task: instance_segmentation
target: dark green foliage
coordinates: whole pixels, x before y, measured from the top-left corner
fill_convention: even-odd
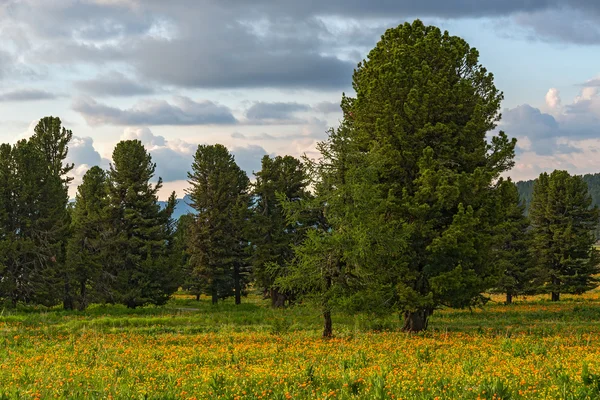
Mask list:
[[[35,128],[33,136],[28,140],[19,141],[15,146],[2,145],[0,149],[0,177],[2,185],[0,204],[0,249],[2,253],[0,260],[2,278],[0,280],[0,296],[14,304],[20,301],[51,305],[63,300],[66,306],[70,305],[64,286],[65,280],[63,274],[66,252],[66,241],[68,237],[69,217],[67,210],[68,195],[67,190],[70,179],[66,176],[74,166],[63,164],[69,150],[67,146],[72,136],[72,132],[62,128],[60,118],[46,117],[41,120]]]
[[[540,276],[539,272],[535,267],[531,249],[532,243],[532,238],[529,221],[524,214],[525,205],[521,203],[517,187],[511,180],[501,180],[498,185],[499,193],[498,199],[499,219],[495,249],[496,260],[494,262],[503,273],[498,282],[497,286],[494,290],[501,293],[506,293],[506,302],[511,304],[513,296],[531,294],[535,292],[535,282]]]
[[[111,280],[104,264],[107,254],[107,243],[112,231],[110,223],[108,189],[105,171],[96,166],[88,170],[84,176],[82,184],[78,188],[75,203],[72,213],[71,237],[68,242],[67,253],[67,271],[72,291],[73,300],[78,309],[83,310],[93,301],[100,301],[106,298],[110,292]]]
[[[156,168],[144,146],[136,140],[118,142],[113,153],[113,163],[108,174],[108,185],[110,213],[109,218],[113,233],[107,240],[107,256],[105,260],[107,272],[111,274],[114,281],[108,301],[120,302],[131,308],[147,304],[164,304],[177,289],[178,285],[177,271],[173,270],[172,262],[172,224],[171,215],[175,206],[175,195],[171,196],[166,207],[162,211],[157,202],[157,193],[162,186],[162,180],[158,178],[158,183],[154,185],[150,184]]]
[[[530,214],[533,229],[535,258],[543,274],[544,284],[539,290],[552,294],[552,300],[559,300],[560,293],[569,293],[580,294],[597,286],[599,280],[593,276],[600,272],[598,254],[594,247],[595,240],[593,232],[598,227],[599,213],[597,206],[592,207],[592,201],[587,185],[581,176],[571,176],[565,171],[556,170],[552,174],[542,173],[535,184]]]
[[[197,275],[195,271],[191,266],[189,261],[190,257],[188,249],[188,244],[191,237],[191,229],[193,228],[194,220],[194,215],[189,213],[181,216],[178,220],[174,237],[174,263],[180,267],[181,273],[181,280],[183,289],[196,296],[196,300],[200,300],[200,296],[203,292],[203,281],[201,277]]]
[[[191,187],[188,191],[191,201],[191,206],[197,211],[188,240],[189,263],[192,275],[187,277],[196,287],[212,297],[213,304],[235,294],[236,303],[240,303],[242,293],[248,281],[248,225],[250,198],[248,192],[250,183],[248,178],[235,162],[234,158],[223,145],[200,145],[195,155],[192,170],[188,175]]]
[[[345,97],[342,102],[345,134],[338,149],[333,148],[331,159],[342,160],[338,179],[324,204],[324,214],[330,227],[336,265],[345,265],[343,277],[357,275],[362,286],[353,304],[400,312],[405,318],[405,330],[418,331],[426,328],[429,315],[439,306],[464,307],[473,306],[484,300],[481,293],[497,282],[498,267],[492,262],[498,216],[497,198],[499,191],[496,182],[500,174],[513,166],[515,140],[510,141],[503,132],[486,141],[486,135],[495,128],[502,95],[494,86],[492,74],[478,64],[478,52],[461,39],[414,21],[389,30],[354,73],[355,99]],[[299,249],[299,264],[315,268],[314,275],[319,275],[320,265]],[[341,275],[332,271],[331,276],[336,278]]]
[[[262,170],[256,173],[256,180],[253,190],[253,195],[255,204],[252,234],[252,240],[253,250],[252,254],[253,274],[256,282],[259,287],[269,294],[273,306],[280,307],[284,305],[292,293],[285,293],[279,290],[274,284],[277,278],[285,274],[285,269],[294,256],[293,246],[298,245],[302,242],[307,225],[310,221],[294,221],[287,219],[281,204],[281,200],[288,202],[299,202],[310,197],[307,187],[309,182],[303,163],[299,160],[290,156],[272,158],[265,154],[262,160]]]

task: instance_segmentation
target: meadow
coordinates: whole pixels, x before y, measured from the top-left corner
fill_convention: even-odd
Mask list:
[[[238,307],[228,301],[213,307],[207,298],[197,302],[190,296],[179,294],[164,307],[148,307],[132,310],[119,306],[93,306],[82,313],[37,308],[3,309],[0,314],[0,399],[90,398],[107,399],[313,399],[600,399],[600,292],[596,291],[581,297],[566,297],[559,303],[552,303],[540,297],[521,299],[507,306],[497,297],[481,310],[438,310],[432,318],[429,331],[421,334],[400,333],[397,315],[382,319],[364,315],[334,314],[335,339],[321,340],[321,317],[310,305],[275,310],[257,296],[244,299],[245,303]]]

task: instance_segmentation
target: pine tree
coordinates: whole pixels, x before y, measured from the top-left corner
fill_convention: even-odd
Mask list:
[[[278,196],[282,196],[285,202],[298,202],[309,198],[307,187],[309,181],[304,166],[301,161],[291,156],[279,156],[272,158],[265,154],[262,160],[262,169],[256,173],[256,181],[253,186],[254,210],[253,236],[252,240],[253,248],[252,262],[254,278],[258,286],[268,293],[274,307],[282,307],[289,298],[292,292],[281,292],[274,284],[277,278],[283,275],[288,264],[294,256],[293,247],[301,243],[305,234],[306,221],[291,221],[287,219]]]
[[[535,267],[531,249],[532,245],[532,237],[528,218],[524,216],[525,206],[520,199],[517,187],[512,181],[501,179],[498,184],[499,194],[498,199],[498,220],[495,250],[496,259],[495,264],[503,272],[494,291],[506,294],[506,303],[511,305],[513,296],[520,295],[533,294],[535,290],[535,282],[539,277],[539,273]]]
[[[191,187],[188,191],[192,202],[191,206],[197,211],[191,231],[189,242],[190,266],[195,276],[194,280],[202,286],[202,291],[211,296],[213,304],[224,298],[235,295],[236,304],[241,303],[241,295],[248,280],[248,272],[247,251],[248,247],[247,228],[250,202],[249,193],[249,179],[235,162],[234,158],[223,145],[200,145],[195,154],[191,172],[188,174]]]
[[[107,251],[110,255],[106,261],[110,265],[109,271],[113,276],[114,282],[109,300],[119,302],[131,308],[148,304],[164,304],[178,288],[177,275],[171,266],[172,226],[171,215],[175,206],[175,194],[170,197],[167,207],[161,210],[158,202],[157,195],[162,186],[162,181],[159,177],[155,186],[150,183],[154,176],[156,166],[139,140],[129,140],[118,143],[113,152],[113,163],[108,174],[108,184],[110,215],[110,223],[114,230],[112,237],[107,242],[109,247]]]
[[[416,21],[387,31],[377,45],[355,71],[353,81],[356,98],[343,97],[345,143],[334,159],[344,159],[344,179],[334,186],[340,200],[325,207],[325,215],[337,237],[346,275],[358,276],[353,304],[400,312],[404,319],[404,331],[426,330],[429,316],[440,306],[461,307],[474,306],[486,300],[482,293],[496,284],[500,271],[492,261],[498,217],[495,197],[499,195],[495,183],[513,164],[515,140],[510,140],[502,132],[488,140],[486,135],[496,127],[502,95],[494,85],[492,75],[478,63],[478,52],[462,39]]]
[[[598,207],[592,207],[592,200],[585,182],[581,176],[571,176],[565,171],[556,170],[552,174],[542,173],[535,183],[530,213],[533,229],[535,258],[545,278],[545,284],[540,287],[540,291],[552,293],[552,301],[559,301],[561,293],[581,294],[596,287],[599,282],[595,275],[600,273],[598,253],[594,246],[595,241],[594,232],[598,224],[599,212]]]
[[[41,177],[39,212],[33,236],[38,250],[38,264],[35,279],[37,287],[34,302],[52,304],[55,293],[60,293],[56,285],[62,286],[63,292],[62,300],[65,309],[73,309],[73,302],[69,279],[65,273],[66,255],[66,247],[69,234],[70,218],[67,208],[69,199],[68,192],[68,186],[73,178],[66,176],[73,168],[73,164],[65,164],[65,160],[68,154],[68,145],[72,138],[73,132],[62,127],[60,118],[54,117],[45,117],[39,121],[30,140],[34,150],[42,157],[44,168],[40,171]]]
[[[99,166],[94,166],[86,172],[78,189],[72,214],[71,236],[67,248],[67,269],[72,287],[77,294],[73,296],[78,309],[83,310],[93,301],[100,301],[104,299],[109,288],[110,281],[107,277],[104,263],[106,259],[106,241],[110,234],[108,188],[106,180],[106,173]]]

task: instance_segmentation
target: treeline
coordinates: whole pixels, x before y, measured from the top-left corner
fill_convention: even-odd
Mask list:
[[[69,165],[64,165],[70,132],[61,129],[59,119],[43,119],[40,125],[52,125],[51,135],[42,128],[30,140],[3,147],[2,178],[10,182],[2,196],[2,286],[0,294],[5,300],[83,308],[92,301],[121,303],[130,307],[164,303],[179,285],[198,296],[205,293],[215,302],[233,296],[238,304],[252,282],[277,307],[299,301],[310,301],[321,309],[325,336],[332,336],[332,310],[400,315],[406,332],[426,329],[430,315],[440,307],[472,307],[488,302],[487,292],[505,292],[509,303],[515,295],[547,293],[556,301],[562,293],[582,293],[597,285],[598,263],[593,234],[599,218],[583,179],[561,171],[541,175],[534,189],[528,218],[515,183],[500,176],[513,167],[516,141],[501,132],[489,139],[497,124],[503,94],[494,86],[493,75],[478,63],[478,53],[462,39],[416,21],[389,30],[352,75],[356,97],[342,96],[343,121],[317,146],[322,156],[317,160],[265,156],[253,184],[223,145],[199,145],[189,172],[189,200],[196,212],[173,222],[174,194],[162,210],[156,196],[162,182],[152,185],[155,166],[140,141],[123,141],[116,146],[109,171],[94,167],[85,175],[73,207],[68,205],[67,192]]]

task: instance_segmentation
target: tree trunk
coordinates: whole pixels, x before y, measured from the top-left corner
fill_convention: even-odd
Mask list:
[[[551,295],[551,299],[554,303],[554,301],[559,301],[560,299],[560,291],[559,293],[560,287],[560,281],[556,276],[552,276],[553,291],[552,291]]]
[[[212,304],[214,305],[218,303],[218,296],[217,289],[213,287],[211,292],[212,294]]]
[[[79,311],[82,311],[86,309],[87,305],[87,289],[85,280],[80,281],[80,301],[78,307]]]
[[[241,284],[240,269],[239,265],[236,264],[234,267],[234,280],[235,300],[235,304],[237,305],[241,304]]]
[[[330,338],[333,336],[332,327],[331,309],[330,309],[328,300],[329,290],[331,289],[332,283],[331,277],[327,276],[324,282],[325,295],[322,302],[324,323],[323,338]]]
[[[327,309],[325,309],[323,313],[324,323],[323,338],[330,338],[333,336],[332,325],[331,311]]]
[[[279,292],[279,290],[275,288],[270,289],[272,307],[275,308],[283,308],[285,305],[286,298],[285,294]]]
[[[430,309],[419,309],[415,311],[406,311],[404,314],[404,325],[402,329],[405,332],[420,332],[427,329],[429,316],[434,312]]]
[[[65,289],[63,300],[63,308],[66,310],[73,310],[74,308],[74,304],[73,299],[71,295],[71,292],[70,285],[66,279],[65,280],[64,291]]]
[[[508,291],[506,294],[506,303],[507,305],[512,304],[513,299],[513,295],[512,292]]]
[[[200,293],[196,293],[196,301],[200,301],[200,298],[201,294]]]

